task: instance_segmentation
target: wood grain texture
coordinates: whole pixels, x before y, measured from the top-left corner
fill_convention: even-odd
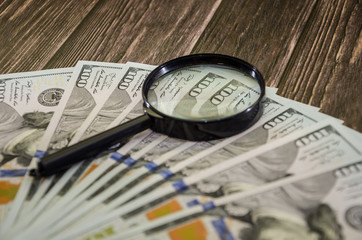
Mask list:
[[[256,66],[262,73],[268,85],[275,87],[288,62],[290,57],[311,12],[315,1],[272,1],[254,0],[240,1],[224,0],[209,25],[205,30],[193,52],[213,52],[231,55],[238,57],[247,61]]]
[[[45,65],[63,43],[82,21],[92,8],[96,1],[89,1],[85,0],[77,1],[46,1],[30,0],[26,1],[16,0],[6,0],[0,2],[0,27],[1,31],[0,38],[0,72],[3,73],[38,70],[43,69]]]
[[[346,125],[362,132],[361,96],[362,82],[361,76],[362,22],[361,0],[307,0],[303,1],[285,0],[266,1],[262,0],[184,0],[180,1],[174,0],[82,0],[78,1],[34,0],[5,0],[0,2],[0,73],[4,73],[74,66],[78,60],[117,62],[135,61],[150,64],[159,64],[172,58],[192,53],[209,52],[227,54],[241,58],[255,65],[263,74],[268,86],[279,87],[278,93],[285,97],[320,107],[322,112],[344,120]]]
[[[362,25],[362,6],[360,1],[321,1],[315,6],[306,26],[278,86],[280,89],[279,93],[286,97],[312,105],[321,107],[321,111],[340,119],[344,120],[346,125],[362,132],[361,106],[362,100],[361,89],[362,91],[362,81],[361,77],[362,61],[361,57],[362,43],[361,27]]]
[[[103,1],[99,2],[69,39],[63,45],[48,64],[47,68],[66,66],[72,66],[80,59],[99,61],[118,62],[136,61],[151,64],[159,64],[169,59],[190,53],[190,46],[194,44],[203,30],[209,18],[208,16],[213,13],[213,8],[218,5],[218,1],[200,1],[196,0],[180,1],[167,1],[153,0],[151,1]]]

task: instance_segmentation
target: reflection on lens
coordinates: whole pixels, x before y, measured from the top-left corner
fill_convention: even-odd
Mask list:
[[[167,73],[155,81],[147,94],[147,98],[150,104],[156,109],[166,115],[176,118],[190,120],[215,120],[231,116],[242,112],[258,101],[261,93],[261,90],[257,80],[246,74],[238,70],[218,65],[198,65],[190,67],[183,68]]]

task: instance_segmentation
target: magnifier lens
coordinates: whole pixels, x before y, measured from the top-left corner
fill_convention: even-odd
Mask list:
[[[233,116],[244,111],[259,100],[261,92],[261,87],[257,80],[239,69],[229,67],[222,65],[213,65],[205,64],[203,65],[195,65],[178,69],[167,73],[154,81],[147,93],[147,99],[151,106],[160,112],[171,117],[191,121],[208,121],[217,120]]]

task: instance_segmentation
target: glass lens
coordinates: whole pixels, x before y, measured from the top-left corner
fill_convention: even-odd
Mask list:
[[[190,67],[182,68],[169,72],[162,76],[153,83],[147,94],[147,99],[153,107],[164,114],[175,118],[201,121],[206,120],[215,120],[231,116],[242,112],[255,103],[259,99],[261,92],[260,86],[257,80],[246,74],[238,70],[224,66],[214,65],[198,65]]]

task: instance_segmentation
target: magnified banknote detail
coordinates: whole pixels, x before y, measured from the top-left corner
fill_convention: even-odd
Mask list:
[[[213,67],[200,65],[200,66],[186,68],[171,72],[160,78],[153,84],[152,93],[148,93],[148,99],[153,107],[161,112],[173,117],[191,120],[200,119],[213,120],[232,116],[243,111],[252,105],[256,103],[261,93],[260,85],[257,80],[241,72],[227,68],[217,66]]]

